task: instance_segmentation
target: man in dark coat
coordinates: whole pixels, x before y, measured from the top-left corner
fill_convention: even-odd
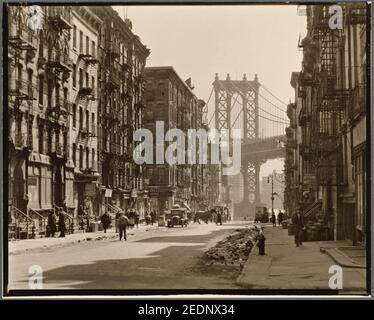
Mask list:
[[[139,225],[140,216],[138,211],[135,211],[135,221],[134,219],[136,227],[137,227],[138,229]]]
[[[216,224],[218,224],[222,225],[222,213],[219,211],[217,214]]]
[[[59,214],[58,228],[60,232],[60,237],[65,237],[66,224],[65,223],[65,214],[62,209],[60,209]]]
[[[272,212],[271,221],[273,225],[273,227],[276,227],[276,217],[274,212]]]
[[[281,225],[283,220],[283,215],[282,211],[279,211],[278,216],[278,224]]]
[[[49,214],[48,219],[48,223],[49,233],[51,237],[54,237],[57,230],[56,223],[56,216],[54,211],[53,211]]]
[[[127,240],[126,229],[127,228],[129,224],[129,220],[123,212],[121,212],[118,221],[119,233],[119,237],[120,241],[122,240],[122,236],[123,236],[125,241]]]
[[[155,222],[156,218],[156,213],[153,209],[150,214],[151,222],[151,224],[152,226]]]
[[[302,246],[302,242],[304,227],[304,221],[303,217],[300,212],[301,211],[297,211],[297,212],[293,219],[293,223],[295,236],[295,243],[297,247]]]
[[[101,218],[101,222],[104,230],[104,233],[106,233],[106,231],[110,226],[110,224],[111,220],[109,214],[106,212],[105,211]]]

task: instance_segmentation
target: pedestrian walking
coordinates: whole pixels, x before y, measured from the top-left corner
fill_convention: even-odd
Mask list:
[[[139,225],[140,216],[137,210],[135,213],[135,224],[138,229]]]
[[[62,206],[63,211],[67,213],[68,211],[67,203],[66,196],[63,201]]]
[[[152,210],[150,214],[151,224],[152,226],[155,222],[156,218],[156,214],[154,210]]]
[[[61,208],[59,212],[58,229],[60,233],[60,236],[58,237],[65,237],[66,226],[65,219],[65,213]]]
[[[51,235],[49,236],[54,237],[57,230],[56,223],[56,216],[54,211],[52,211],[48,216],[48,235]]]
[[[119,240],[121,241],[123,236],[125,241],[127,240],[126,229],[129,224],[129,220],[122,211],[118,220],[119,234]]]
[[[297,211],[297,212],[293,219],[293,223],[295,236],[295,243],[297,247],[302,246],[303,237],[303,233],[305,229],[304,220],[304,219],[300,211]]]
[[[151,221],[151,217],[149,213],[147,212],[145,216],[145,219],[146,225],[149,225]]]
[[[84,230],[84,209],[82,204],[81,204],[78,209],[78,214],[80,229],[83,230]]]
[[[119,228],[118,221],[120,217],[121,214],[118,210],[115,215],[115,232],[117,233],[119,232]]]
[[[106,233],[106,231],[110,226],[110,224],[111,220],[109,214],[106,212],[105,211],[101,218],[101,222],[104,230],[104,233]]]
[[[279,226],[281,226],[283,219],[283,215],[282,211],[279,211],[278,216],[278,222]]]
[[[273,225],[273,227],[276,227],[276,217],[274,212],[273,212],[271,217],[271,221]]]
[[[222,225],[222,214],[223,213],[219,212],[217,214],[216,222],[216,226],[218,224]]]

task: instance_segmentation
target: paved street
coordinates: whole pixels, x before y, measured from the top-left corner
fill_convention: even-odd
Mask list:
[[[127,242],[121,242],[117,239],[109,239],[88,241],[76,243],[60,247],[56,246],[10,255],[9,260],[9,289],[28,289],[28,268],[33,264],[41,266],[43,270],[43,289],[50,289],[183,289],[229,289],[240,288],[234,283],[240,272],[238,266],[214,266],[208,265],[202,259],[203,252],[225,236],[239,227],[243,227],[243,224],[228,224],[223,226],[191,224],[186,228],[166,228],[162,227],[152,230],[139,232],[133,231]]]

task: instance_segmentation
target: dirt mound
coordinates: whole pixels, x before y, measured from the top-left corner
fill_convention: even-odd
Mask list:
[[[242,261],[247,260],[253,246],[255,242],[254,238],[258,233],[257,227],[253,226],[252,227],[243,229],[239,229],[235,231],[235,233],[231,234],[211,248],[206,252],[205,251],[205,256],[209,259],[217,261]]]

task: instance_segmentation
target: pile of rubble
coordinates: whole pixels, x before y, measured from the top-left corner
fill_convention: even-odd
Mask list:
[[[255,238],[258,234],[259,230],[257,226],[251,226],[251,227],[242,229],[238,229],[232,234],[227,237],[223,240],[219,242],[213,247],[208,250],[205,254],[208,259],[215,261],[219,261],[223,263],[232,263],[236,261],[238,262],[247,260],[253,246],[255,242]]]

